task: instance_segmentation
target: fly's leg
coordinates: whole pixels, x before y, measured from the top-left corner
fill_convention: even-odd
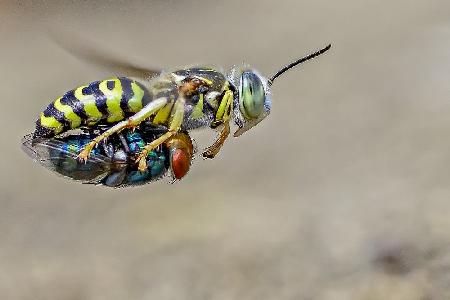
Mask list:
[[[145,146],[140,153],[136,159],[136,163],[138,163],[138,171],[144,172],[147,168],[147,164],[146,160],[148,153],[159,146],[165,142],[173,136],[178,133],[181,128],[184,116],[185,104],[185,97],[180,96],[174,105],[174,111],[171,119],[169,125],[169,130],[161,136]]]
[[[118,133],[119,138],[124,148],[125,153],[129,153],[130,151],[129,146],[125,138],[122,133]]]
[[[117,133],[126,128],[133,128],[137,126],[146,119],[159,110],[167,103],[167,98],[160,98],[151,102],[144,107],[138,112],[129,118],[116,124],[95,138],[88,144],[84,148],[79,154],[78,157],[81,161],[87,161],[91,152],[97,144],[104,140],[113,134]]]
[[[203,157],[212,159],[218,154],[221,148],[228,137],[230,133],[230,127],[229,122],[231,113],[233,109],[233,92],[229,89],[225,91],[225,92],[220,103],[218,110],[216,113],[215,119],[211,125],[211,128],[216,128],[219,124],[223,124],[223,128],[220,133],[215,142],[203,152]]]

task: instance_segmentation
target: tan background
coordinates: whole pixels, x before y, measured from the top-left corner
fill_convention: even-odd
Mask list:
[[[72,1],[0,1],[0,67],[2,159],[0,190],[0,299],[330,299],[450,299],[450,50],[450,5],[448,1],[298,1],[92,1],[74,5]],[[287,74],[275,84],[272,115],[256,128],[238,139],[230,139],[218,158],[210,162],[197,159],[188,177],[173,186],[162,182],[134,189],[115,190],[81,185],[60,178],[31,162],[19,148],[21,136],[33,129],[35,117],[54,98],[75,86],[114,75],[80,62],[56,46],[47,36],[48,29],[77,31],[130,60],[168,68],[197,63],[212,63],[226,67],[245,61],[267,75],[289,61],[332,42],[332,52]],[[196,134],[201,149],[214,137],[208,130]]]

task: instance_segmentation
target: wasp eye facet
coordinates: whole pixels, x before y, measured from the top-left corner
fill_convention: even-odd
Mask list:
[[[264,86],[259,76],[253,72],[249,71],[244,71],[241,76],[239,90],[239,96],[240,112],[244,115],[246,119],[254,119],[259,117],[263,113],[264,109],[265,97],[265,93]]]

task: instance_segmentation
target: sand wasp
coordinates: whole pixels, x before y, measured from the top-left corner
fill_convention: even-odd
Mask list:
[[[270,87],[279,76],[288,70],[329,50],[331,45],[297,60],[284,67],[267,79],[253,69],[233,67],[228,74],[212,67],[200,66],[181,69],[170,72],[163,72],[139,67],[101,55],[88,59],[102,65],[112,66],[128,75],[148,80],[140,82],[128,77],[115,77],[81,86],[69,91],[49,104],[36,121],[36,127],[31,139],[25,139],[24,146],[31,150],[37,145],[43,146],[42,141],[52,140],[72,130],[78,129],[95,130],[103,126],[105,130],[98,134],[89,135],[90,140],[79,147],[77,157],[81,161],[88,163],[90,156],[99,144],[105,144],[107,139],[114,138],[121,132],[137,130],[141,133],[152,131],[151,127],[163,129],[163,134],[144,139],[146,143],[135,156],[134,167],[141,172],[148,171],[148,156],[162,145],[169,145],[172,140],[176,141],[180,133],[199,128],[207,127],[221,130],[215,142],[202,153],[204,158],[215,158],[230,133],[230,122],[234,121],[238,128],[234,133],[235,137],[239,136],[256,125],[269,115],[271,107]],[[76,56],[85,56],[82,51],[75,51]],[[184,156],[185,163],[190,163],[191,157]],[[144,128],[143,123],[152,125]]]

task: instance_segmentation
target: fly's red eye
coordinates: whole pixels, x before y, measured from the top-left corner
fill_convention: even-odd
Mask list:
[[[171,164],[172,168],[173,174],[176,179],[180,179],[184,177],[188,172],[190,167],[190,157],[184,151],[180,149],[177,149],[172,152],[171,162],[173,163]]]

